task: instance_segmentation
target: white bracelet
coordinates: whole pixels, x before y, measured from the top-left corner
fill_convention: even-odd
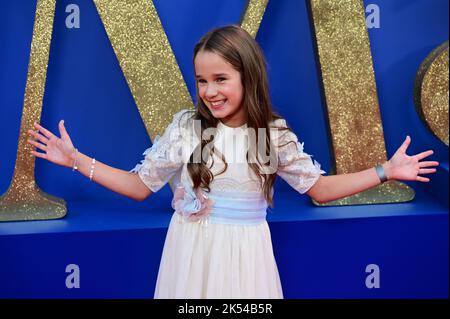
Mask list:
[[[74,148],[75,156],[73,167],[72,166],[72,171],[78,170],[77,161],[77,157],[78,149],[76,148]]]
[[[90,173],[89,178],[91,182],[93,177],[95,166],[96,161],[94,157],[92,160],[90,171]]]

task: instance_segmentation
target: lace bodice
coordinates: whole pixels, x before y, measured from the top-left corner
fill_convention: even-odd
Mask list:
[[[183,184],[192,186],[192,181],[187,170],[187,161],[199,142],[194,133],[195,124],[187,109],[177,113],[161,137],[157,136],[152,147],[143,152],[145,157],[131,172],[137,172],[142,180],[153,193],[161,189],[172,177],[175,185]],[[262,193],[262,188],[258,178],[247,163],[246,156],[246,151],[248,147],[248,129],[246,124],[237,128],[231,128],[219,122],[214,143],[215,148],[223,154],[228,164],[227,170],[223,173],[219,174],[223,169],[224,165],[219,154],[215,153],[206,163],[215,177],[210,185],[211,191],[258,192]],[[277,128],[287,127],[284,119],[278,119],[271,124],[271,140],[274,146],[273,150],[277,160],[274,169],[278,175],[300,193],[305,193],[316,182],[320,175],[324,173],[317,162],[312,160],[310,155],[303,151],[303,144],[298,141],[297,137],[293,132],[286,130],[282,131]]]

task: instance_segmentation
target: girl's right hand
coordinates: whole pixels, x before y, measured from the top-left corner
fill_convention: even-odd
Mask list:
[[[34,151],[31,152],[34,156],[42,158],[59,165],[67,167],[72,167],[74,161],[75,149],[71,140],[64,126],[64,121],[62,120],[58,124],[61,138],[59,138],[43,127],[36,123],[34,125],[38,131],[28,130],[28,134],[37,140],[28,139],[27,142],[32,145],[45,152],[45,153]]]

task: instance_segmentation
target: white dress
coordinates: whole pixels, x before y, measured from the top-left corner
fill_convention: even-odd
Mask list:
[[[210,185],[211,193],[200,190],[192,191],[192,182],[187,171],[187,160],[198,142],[193,131],[194,122],[184,110],[177,113],[161,137],[157,137],[152,147],[144,151],[145,159],[131,171],[136,172],[152,192],[159,191],[172,177],[175,192],[172,204],[174,211],[168,230],[163,251],[154,296],[156,298],[175,298],[179,299],[194,298],[228,299],[233,298],[283,298],[282,286],[273,252],[270,232],[266,218],[267,203],[264,198],[260,182],[246,162],[245,154],[247,125],[236,128],[227,127],[219,121],[218,132],[214,145],[224,156],[228,164],[227,170],[219,175],[224,166],[220,158],[214,155],[214,163],[211,170],[215,176]],[[317,162],[313,162],[310,155],[303,152],[303,145],[299,143],[294,133],[271,128],[271,138],[274,145],[278,160],[275,172],[301,193],[305,193],[317,180],[323,172]],[[283,127],[287,123],[280,118],[273,123],[273,127]],[[211,157],[208,166],[212,164]]]

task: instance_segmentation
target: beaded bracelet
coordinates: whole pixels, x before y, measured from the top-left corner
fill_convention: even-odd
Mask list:
[[[90,173],[89,178],[91,182],[93,177],[95,166],[96,161],[94,157],[92,160],[90,171]]]
[[[77,161],[77,157],[78,149],[76,148],[74,148],[75,156],[73,165],[72,170],[73,171],[78,170]]]

